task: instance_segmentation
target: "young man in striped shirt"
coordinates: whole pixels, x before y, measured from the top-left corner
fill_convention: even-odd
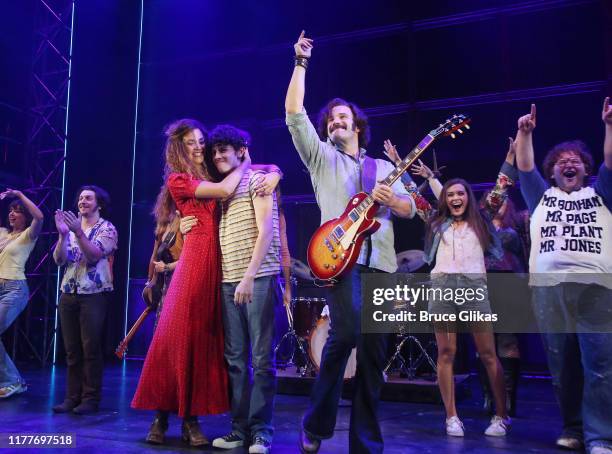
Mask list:
[[[273,355],[274,317],[273,283],[280,271],[280,245],[278,208],[275,194],[257,196],[257,184],[261,172],[250,168],[244,175],[234,194],[222,203],[222,213],[220,223],[220,238],[223,278],[222,288],[223,320],[225,332],[225,356],[229,366],[231,393],[232,432],[213,441],[214,447],[230,449],[243,445],[250,435],[249,453],[269,453],[273,432],[272,415],[276,381]],[[219,125],[211,132],[210,137],[212,164],[221,175],[227,174],[239,165],[250,141],[249,134],[230,125]],[[252,351],[253,384],[251,389],[249,377],[249,346]]]

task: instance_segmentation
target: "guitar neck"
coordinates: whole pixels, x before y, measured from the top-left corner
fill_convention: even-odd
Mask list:
[[[429,146],[436,138],[430,133],[424,137],[420,143],[407,155],[385,179],[380,182],[380,184],[391,186],[412,164]],[[372,197],[369,194],[354,210],[356,216],[360,215],[376,203]]]
[[[121,342],[116,351],[118,357],[122,358],[129,343],[148,315],[152,310],[151,306],[147,306],[129,331],[126,336]]]
[[[381,183],[390,186],[405,172],[431,144],[435,139],[430,133],[422,139],[422,140],[396,167]]]

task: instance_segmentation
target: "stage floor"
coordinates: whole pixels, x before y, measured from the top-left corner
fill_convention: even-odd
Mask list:
[[[62,452],[117,453],[193,452],[196,448],[188,448],[180,440],[180,421],[171,417],[166,446],[156,447],[146,444],[144,439],[152,419],[152,412],[131,410],[129,404],[134,392],[142,363],[138,361],[127,361],[122,365],[107,366],[105,370],[103,399],[100,412],[92,416],[58,415],[52,414],[51,407],[63,398],[65,368],[61,367],[39,370],[21,370],[30,387],[27,392],[0,401],[1,426],[0,433],[5,441],[8,434],[40,433],[51,434],[76,434],[76,448]],[[430,404],[382,401],[379,414],[385,441],[385,453],[462,453],[481,454],[494,452],[505,453],[561,453],[553,446],[560,427],[560,420],[550,381],[545,379],[523,378],[519,392],[518,416],[509,435],[503,440],[483,436],[488,420],[479,407],[481,398],[476,377],[471,377],[466,381],[473,395],[458,402],[459,412],[466,428],[466,436],[462,438],[447,437],[443,430],[444,413],[441,404]],[[276,430],[272,453],[296,453],[299,422],[308,405],[308,397],[278,394],[275,403],[275,420]],[[351,402],[343,400],[340,406],[335,435],[331,440],[324,441],[320,453],[348,453],[348,431]],[[229,428],[229,419],[227,415],[200,418],[202,429],[209,439],[225,434]],[[208,452],[246,453],[247,448],[228,451],[206,448]],[[27,452],[23,449],[11,450],[0,448],[0,452]],[[47,448],[35,452],[53,452],[59,449]]]

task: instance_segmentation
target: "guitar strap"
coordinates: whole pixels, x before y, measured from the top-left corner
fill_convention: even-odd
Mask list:
[[[376,183],[376,163],[375,159],[371,158],[366,155],[363,162],[361,176],[361,182],[362,190],[367,193],[371,193]]]
[[[369,194],[371,193],[376,183],[376,160],[365,155],[361,169],[361,185],[363,191]],[[366,239],[367,252],[366,259],[366,266],[369,267],[370,265],[370,260],[372,252],[372,245],[371,236],[368,235]]]

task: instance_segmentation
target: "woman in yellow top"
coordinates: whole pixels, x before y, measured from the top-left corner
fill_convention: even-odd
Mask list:
[[[20,191],[9,189],[0,194],[0,200],[10,197],[17,197],[9,204],[8,229],[0,228],[0,336],[4,333],[26,306],[29,298],[29,292],[24,271],[26,262],[35,244],[43,224],[43,214],[33,202]],[[26,391],[27,387],[0,340],[0,399]]]

